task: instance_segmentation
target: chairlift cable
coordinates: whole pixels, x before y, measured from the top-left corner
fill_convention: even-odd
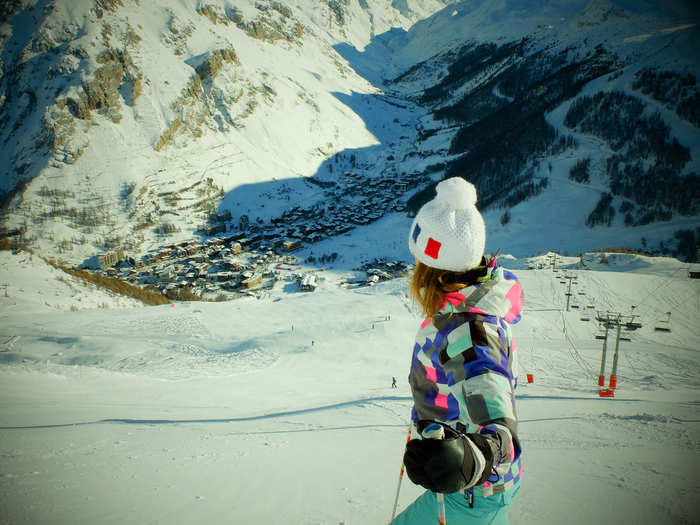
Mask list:
[[[566,322],[563,311],[561,311],[562,320],[564,329],[564,333],[565,337],[569,344],[571,349],[569,353],[574,361],[576,361],[580,368],[586,373],[594,374],[594,371],[585,359],[581,355],[576,348],[576,347],[569,335],[566,326]]]
[[[700,310],[700,288],[696,294],[694,290],[688,296],[677,301],[677,303],[673,305],[676,308],[680,308],[686,304],[690,303],[695,295],[697,309]],[[640,315],[640,319],[646,322],[651,323],[657,323],[661,321],[657,317],[651,318],[651,312],[649,312],[644,315]]]
[[[665,280],[658,286],[648,294],[645,298],[640,301],[636,303],[635,307],[637,308],[645,302],[650,297],[657,291],[661,288],[665,286],[675,278],[677,273],[682,270],[686,270],[686,271],[690,268],[688,267],[685,268],[681,267],[674,271],[669,278]]]

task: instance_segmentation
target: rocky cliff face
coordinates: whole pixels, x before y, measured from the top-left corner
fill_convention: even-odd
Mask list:
[[[347,113],[331,92],[373,90],[332,47],[346,41],[361,48],[377,32],[396,26],[405,27],[443,6],[442,0],[420,0],[394,9],[389,1],[358,5],[345,2],[307,2],[297,6],[275,1],[229,3],[214,1],[170,6],[134,0],[4,0],[0,6],[0,173],[0,190],[4,201],[3,231],[21,231],[24,243],[68,246],[78,260],[86,252],[127,240],[136,246],[149,240],[149,226],[178,221],[176,230],[191,234],[208,221],[208,214],[216,211],[223,191],[246,182],[269,179],[273,176],[312,175],[317,151],[332,152],[351,142],[353,134],[367,134],[358,118]],[[210,200],[205,205],[172,207],[172,192],[163,188],[175,180],[177,188],[194,188]],[[242,159],[237,170],[224,169],[207,153],[197,155],[227,142],[221,157]],[[211,191],[202,189],[206,171],[214,176]],[[287,148],[284,143],[290,130],[298,146]],[[344,138],[338,133],[339,125],[352,131]],[[75,190],[57,195],[53,190],[67,187]],[[102,232],[98,231],[94,217],[102,217]],[[291,112],[294,125],[281,124]],[[279,163],[291,171],[279,173]],[[331,113],[344,115],[339,122]]]

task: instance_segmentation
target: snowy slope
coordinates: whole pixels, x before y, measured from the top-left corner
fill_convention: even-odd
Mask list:
[[[143,306],[140,301],[109,293],[50,265],[38,256],[28,252],[13,254],[8,251],[0,251],[0,301],[3,311],[29,316],[48,311],[76,311],[84,309],[105,308],[138,307]]]
[[[150,308],[18,313],[4,303],[0,312],[4,348],[0,368],[0,480],[3,523],[192,523],[276,523],[303,524],[365,524],[389,521],[410,409],[410,393],[406,382],[412,337],[419,321],[415,307],[405,298],[405,279],[353,290],[338,286],[343,275],[330,273],[316,292],[291,294],[278,288],[268,300],[243,299],[227,303],[180,303]],[[579,258],[558,258],[559,270],[518,270],[528,301],[523,321],[515,327],[521,377],[519,392],[520,433],[526,456],[524,487],[510,514],[513,525],[614,523],[627,520],[644,525],[696,523],[699,447],[698,281],[687,280],[687,266],[672,260],[610,254],[607,264],[592,254],[583,258],[590,270],[575,270]],[[566,285],[559,283],[564,272],[576,273],[575,298],[585,307],[629,313],[632,304],[643,326],[620,345],[619,388],[614,399],[598,399],[596,383],[602,350],[595,321],[580,321],[582,309],[564,310]],[[407,481],[401,491],[400,509],[421,491]],[[529,260],[504,259],[515,268],[551,261],[552,254]],[[670,333],[654,331],[670,312]],[[524,373],[534,374],[534,384],[524,381]],[[398,379],[399,389],[390,388],[392,375]]]
[[[536,6],[525,0],[501,0],[495,1],[477,0],[456,3],[430,17],[416,23],[409,32],[395,32],[385,37],[381,43],[392,50],[392,69],[384,69],[384,78],[391,79],[418,63],[452,50],[472,41],[505,43],[526,38],[536,42],[536,48],[561,49],[570,47],[572,52],[582,54],[600,44],[624,57],[631,55],[646,55],[651,50],[658,50],[668,44],[668,35],[698,24],[698,12],[692,2],[684,1],[659,3],[655,2],[629,2],[618,0],[561,0],[549,2],[539,2]],[[669,52],[677,57],[684,55],[688,57],[686,67],[691,61],[696,71],[698,66],[692,55],[676,49]]]
[[[698,44],[697,13],[691,3],[562,0],[539,5],[518,1],[444,3],[438,0],[399,2],[303,2],[291,7],[277,2],[226,2],[158,4],[131,1],[22,2],[0,29],[3,93],[0,98],[3,115],[0,188],[7,192],[20,181],[30,181],[12,198],[3,218],[3,226],[46,255],[76,264],[121,246],[136,256],[170,243],[196,238],[213,227],[236,230],[242,217],[266,222],[296,205],[309,208],[328,199],[309,178],[337,183],[345,171],[359,171],[363,176],[394,181],[400,174],[409,186],[403,200],[443,174],[439,169],[458,158],[446,153],[457,130],[453,123],[435,119],[430,110],[415,103],[425,89],[440,80],[463,46],[491,42],[502,45],[527,39],[525,55],[564,53],[568,61],[583,60],[601,44],[624,69],[621,77],[596,79],[583,92],[622,90],[646,101],[650,115],[658,109],[680,143],[692,153],[684,175],[697,170],[700,147],[697,128],[679,119],[663,105],[629,88],[635,73],[646,67],[662,67],[684,74],[700,74],[694,51]],[[568,182],[568,168],[587,153],[603,164],[608,150],[562,125],[568,101],[547,114],[549,124],[580,142],[579,151],[541,159],[534,177],[551,177],[548,190],[512,210],[513,223],[503,232],[491,225],[490,236],[522,237],[522,232],[536,232],[517,255],[552,249],[580,251],[607,245],[639,248],[643,236],[653,248],[673,240],[675,230],[694,227],[698,217],[680,218],[639,228],[625,228],[619,213],[613,228],[585,229],[585,219],[606,187],[603,180],[586,188]],[[505,63],[455,90],[455,98],[504,72]],[[420,74],[397,84],[386,82],[418,65]],[[493,97],[513,101],[495,85]],[[504,211],[493,212],[496,225]],[[547,209],[547,221],[537,214]]]

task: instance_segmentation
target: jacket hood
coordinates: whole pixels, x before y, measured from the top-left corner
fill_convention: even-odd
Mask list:
[[[524,304],[523,290],[514,274],[500,266],[495,258],[488,263],[485,276],[478,279],[481,281],[455,292],[451,292],[447,294],[441,313],[460,312],[476,313],[486,315],[493,315],[504,318],[506,322],[513,324],[519,322]]]

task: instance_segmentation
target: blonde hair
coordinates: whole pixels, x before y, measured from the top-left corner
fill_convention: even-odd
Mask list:
[[[469,285],[463,273],[457,273],[452,271],[433,268],[417,260],[409,285],[409,293],[420,305],[424,314],[428,317],[432,317],[440,311],[445,301],[445,297],[447,293],[459,290]]]
[[[471,285],[488,280],[488,270],[486,264],[494,258],[482,256],[479,266],[460,272],[439,269],[428,266],[416,259],[416,264],[409,285],[409,293],[420,305],[426,317],[434,317],[442,308],[445,302],[445,298],[448,293],[460,290]]]

